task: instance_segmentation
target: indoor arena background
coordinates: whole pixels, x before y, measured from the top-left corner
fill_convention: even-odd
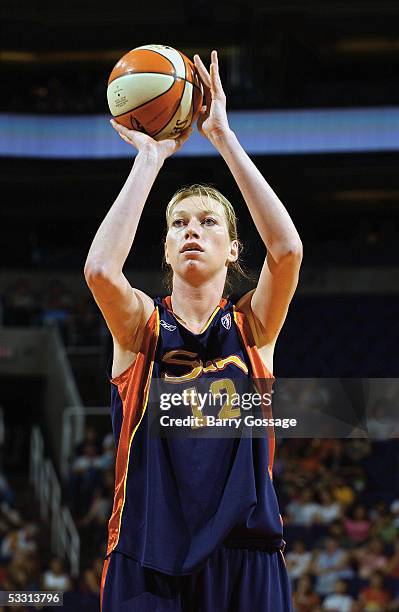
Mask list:
[[[4,0],[1,4],[0,77],[1,232],[0,317],[0,590],[59,589],[66,592],[64,610],[98,610],[99,582],[112,503],[114,451],[108,407],[109,386],[104,370],[111,350],[110,337],[82,275],[85,258],[99,224],[119,192],[133,162],[134,150],[120,140],[108,123],[106,85],[109,72],[122,54],[139,45],[154,43],[172,45],[191,57],[197,51],[208,66],[212,48],[217,48],[231,126],[292,217],[305,247],[299,285],[276,347],[274,369],[275,378],[391,379],[382,404],[375,404],[373,435],[347,439],[295,438],[278,440],[274,479],[285,523],[286,554],[297,612],[330,609],[335,595],[347,593],[353,600],[352,610],[399,610],[399,473],[398,442],[379,416],[382,405],[397,413],[399,278],[398,224],[399,214],[399,3],[391,1],[209,1],[158,3],[40,2]],[[236,206],[246,267],[257,273],[265,253],[228,167],[195,132],[179,154],[166,161],[150,194],[125,271],[132,284],[153,296],[163,294],[161,269],[164,207],[175,190],[183,184],[202,181],[214,184]],[[237,297],[248,287],[235,287]]]

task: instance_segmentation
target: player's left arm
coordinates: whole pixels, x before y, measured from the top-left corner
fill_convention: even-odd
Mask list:
[[[198,55],[194,56],[194,60],[204,85],[206,105],[202,110],[198,122],[198,130],[209,139],[225,160],[247,204],[253,220],[268,253],[265,259],[256,289],[243,297],[237,305],[247,314],[258,345],[273,345],[285,320],[289,305],[298,283],[299,271],[302,259],[302,243],[294,224],[284,206],[242,147],[233,131],[229,127],[226,110],[226,99],[219,76],[217,53],[213,51],[209,74]]]

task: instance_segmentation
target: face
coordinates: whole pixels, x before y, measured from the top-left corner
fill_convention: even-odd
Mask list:
[[[346,584],[342,581],[337,581],[335,585],[335,592],[339,594],[344,594],[346,591]]]
[[[299,553],[300,553],[304,552],[305,548],[304,547],[304,543],[301,541],[295,541],[293,547],[294,552]]]
[[[383,582],[382,577],[378,574],[373,574],[370,579],[370,583],[373,588],[380,588],[383,586]]]
[[[337,543],[334,539],[330,538],[328,538],[325,543],[325,547],[328,553],[329,552],[334,552],[337,548]]]
[[[365,518],[365,511],[364,507],[360,506],[358,506],[355,511],[354,513],[354,517],[358,520],[361,520]]]
[[[215,276],[227,274],[227,265],[238,259],[238,244],[236,240],[231,241],[229,236],[227,222],[222,204],[210,198],[200,198],[196,196],[192,196],[177,203],[172,210],[165,246],[165,254],[166,262],[171,265],[174,273],[194,283],[200,283]]]
[[[62,565],[58,559],[53,559],[51,562],[51,568],[53,572],[54,573],[58,574],[62,572]]]

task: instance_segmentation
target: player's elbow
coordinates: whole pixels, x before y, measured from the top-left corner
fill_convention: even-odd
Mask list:
[[[302,263],[303,253],[303,247],[302,243],[300,239],[284,243],[279,246],[278,253],[277,262],[286,261],[294,261],[298,264]]]
[[[302,242],[299,238],[289,243],[288,243],[286,248],[286,252],[288,256],[294,257],[298,259],[302,259],[303,255],[303,246]]]
[[[110,281],[111,276],[108,269],[105,265],[93,262],[87,261],[84,267],[84,275],[87,285],[91,288],[99,285],[100,284],[104,284]]]

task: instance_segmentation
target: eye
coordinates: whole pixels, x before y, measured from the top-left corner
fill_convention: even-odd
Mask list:
[[[214,218],[210,217],[206,217],[203,221],[204,224],[208,226],[211,226],[216,224],[216,220]]]
[[[175,227],[182,227],[184,223],[184,220],[182,219],[176,219],[172,222],[172,226]]]

